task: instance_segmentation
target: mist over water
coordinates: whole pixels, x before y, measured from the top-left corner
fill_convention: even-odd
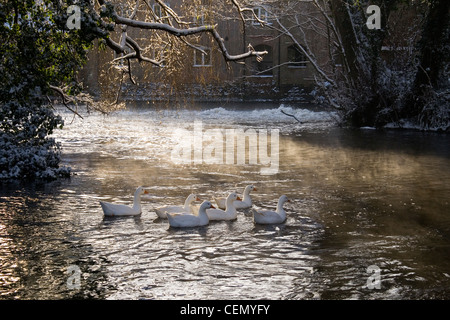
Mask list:
[[[351,130],[335,127],[336,113],[284,107],[305,123],[300,124],[273,107],[247,108],[212,107],[195,110],[160,110],[136,108],[107,115],[90,114],[82,120],[62,111],[66,121],[66,127],[54,134],[63,147],[63,162],[77,173],[70,179],[34,185],[3,184],[0,193],[0,298],[53,299],[74,297],[112,299],[444,299],[450,298],[450,171],[449,137],[445,134],[404,131]],[[196,120],[201,122],[204,129],[279,130],[279,166],[276,174],[261,175],[262,162],[250,165],[193,163],[177,164],[171,158],[171,152],[178,142],[174,132],[177,128],[192,132]],[[255,226],[249,212],[241,211],[236,222],[212,222],[205,227],[180,230],[169,228],[167,221],[157,219],[154,208],[168,204],[182,204],[189,193],[194,192],[205,200],[234,191],[241,193],[247,184],[253,184],[259,189],[251,194],[256,208],[275,209],[279,195],[286,194],[292,201],[284,206],[289,217],[284,225]],[[148,187],[152,195],[142,197],[143,213],[138,217],[108,219],[103,217],[99,201],[131,204],[133,191],[140,185]],[[69,289],[67,268],[73,264],[81,269],[80,289]],[[380,289],[368,289],[368,267],[375,265],[380,269]]]

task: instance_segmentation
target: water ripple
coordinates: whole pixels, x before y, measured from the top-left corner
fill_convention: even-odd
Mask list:
[[[125,111],[106,117],[95,115],[76,121],[55,134],[64,147],[64,163],[71,166],[77,174],[70,179],[42,185],[2,186],[0,194],[0,298],[38,299],[79,298],[114,299],[366,299],[450,298],[450,274],[448,198],[449,186],[448,158],[439,153],[420,154],[429,147],[429,139],[448,147],[448,142],[441,136],[428,137],[420,144],[422,133],[406,147],[394,137],[378,132],[356,133],[341,129],[331,129],[327,115],[298,110],[300,115],[311,122],[306,126],[293,125],[285,116],[273,115],[277,109],[245,112],[213,109],[197,113],[189,111],[179,113],[146,111]],[[244,128],[279,128],[284,133],[280,137],[280,165],[278,174],[266,176],[259,175],[259,167],[231,165],[176,165],[170,161],[170,151],[177,142],[172,135],[174,128],[191,129],[196,118],[208,120],[209,127]],[[232,222],[211,222],[208,226],[178,230],[169,227],[167,221],[156,218],[155,207],[168,204],[182,204],[189,193],[195,192],[204,200],[236,191],[240,193],[247,184],[255,184],[259,190],[252,195],[255,208],[274,209],[280,194],[287,194],[292,202],[285,206],[288,216],[286,223],[272,226],[256,226],[249,212],[240,212],[237,220]],[[104,218],[99,204],[100,200],[131,204],[133,191],[140,185],[147,186],[153,195],[142,199],[142,216],[110,219]],[[81,289],[67,287],[68,266],[78,266],[81,271]],[[369,289],[367,284],[371,264],[381,269],[381,289]],[[399,150],[391,149],[393,142]]]

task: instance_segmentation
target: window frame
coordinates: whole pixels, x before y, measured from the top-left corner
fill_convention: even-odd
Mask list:
[[[259,44],[254,47],[256,51],[261,51],[265,50],[268,51],[268,55],[264,56],[262,61],[260,62],[253,60],[251,62],[251,70],[250,68],[251,73],[250,77],[257,78],[273,78],[274,76],[274,68],[273,51],[273,47],[269,45],[265,44]],[[259,66],[265,66],[269,67],[263,70],[259,71]],[[267,61],[267,60],[270,56],[271,60]]]
[[[194,62],[193,67],[199,68],[204,67],[211,67],[213,66],[212,61],[212,49],[209,47],[199,47],[204,51],[208,53],[206,55],[198,50],[194,49]],[[201,64],[198,64],[198,55],[201,55]],[[207,62],[209,63],[204,63]]]
[[[255,19],[254,15],[255,15],[259,18],[258,19],[262,21],[266,24],[270,25],[272,24],[270,21],[269,17],[269,13],[267,9],[265,7],[261,6],[257,6],[252,8],[253,12],[252,19],[252,25],[256,26],[261,25],[259,21]],[[263,13],[265,14],[263,18],[262,16],[262,12]],[[257,10],[257,12],[254,11]]]
[[[293,69],[302,69],[307,68],[308,59],[307,61],[305,54],[299,50],[296,46],[292,44],[287,47],[287,56],[289,60],[289,51],[291,50],[295,50],[302,58],[302,60],[300,61],[294,61],[288,60],[288,64],[287,67]]]

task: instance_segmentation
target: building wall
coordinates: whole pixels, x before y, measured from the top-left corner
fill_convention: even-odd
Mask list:
[[[223,0],[202,0],[203,7],[213,13],[205,18],[206,22],[217,24],[217,30],[224,40],[230,54],[238,54],[246,52],[250,43],[255,49],[268,49],[269,54],[263,57],[262,63],[255,58],[248,59],[239,63],[225,61],[213,38],[206,34],[195,39],[196,44],[211,49],[211,56],[205,59],[209,62],[204,65],[197,63],[201,54],[190,47],[185,46],[179,54],[180,62],[176,71],[169,68],[157,68],[148,63],[133,61],[131,65],[133,74],[140,86],[161,83],[165,82],[179,89],[180,86],[195,85],[224,86],[231,83],[245,93],[252,96],[252,88],[256,87],[255,95],[263,92],[275,94],[282,92],[293,86],[310,89],[313,84],[314,69],[306,59],[294,65],[288,63],[292,55],[289,48],[294,43],[285,36],[280,36],[277,31],[263,27],[256,23],[247,22],[245,28],[236,13],[234,19],[224,19],[220,16],[229,14],[217,9],[233,10],[229,3]],[[88,63],[82,73],[82,77],[87,87],[93,91],[103,90],[101,94],[108,94],[112,90],[109,86],[98,83],[110,79],[113,83],[114,69],[108,64],[114,57],[114,53],[108,49],[99,51],[97,46],[90,52]],[[128,28],[128,32],[133,38],[138,39],[141,47],[145,47],[150,40],[155,31]],[[324,56],[320,59],[326,64],[326,44],[316,41],[313,48],[318,56]],[[187,4],[180,0],[171,0],[169,4],[178,13],[189,10],[183,7]],[[308,2],[299,1],[299,10],[305,10],[305,6],[311,6]],[[112,36],[114,40],[119,41],[119,34]],[[129,84],[129,79],[124,79],[124,84]],[[260,72],[267,68],[271,70],[264,72]],[[152,5],[155,1],[147,1]]]

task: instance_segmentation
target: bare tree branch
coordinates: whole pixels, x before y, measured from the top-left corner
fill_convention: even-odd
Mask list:
[[[317,72],[319,74],[327,81],[334,85],[335,81],[328,76],[324,71],[322,68],[320,68],[316,61],[310,54],[310,53],[305,50],[303,46],[299,43],[297,38],[281,23],[278,17],[277,16],[276,20],[282,31],[283,30],[285,34],[285,35],[289,37],[294,43],[297,47],[306,56]]]
[[[63,105],[69,110],[76,115],[82,119],[84,118],[75,110],[67,104],[74,101],[74,99],[66,95],[62,89],[58,87],[51,85],[49,87],[56,92],[61,96]]]
[[[136,28],[142,29],[153,30],[159,30],[164,31],[177,37],[186,37],[192,35],[203,33],[210,33],[218,45],[224,57],[228,61],[236,61],[245,59],[254,56],[260,57],[268,53],[265,51],[260,51],[250,50],[245,53],[236,55],[230,55],[226,47],[223,39],[217,31],[215,26],[208,25],[183,29],[178,28],[171,26],[167,24],[155,22],[146,22],[134,20],[120,16],[116,13],[113,13],[113,18],[115,22],[121,24]]]
[[[163,0],[154,0],[156,4],[160,6],[161,13],[155,11],[155,7],[147,0],[129,0],[124,2],[101,0],[97,0],[98,5],[93,6],[90,12],[92,20],[98,23],[92,26],[92,32],[99,35],[104,44],[115,52],[116,56],[112,60],[112,68],[120,69],[119,89],[115,96],[115,103],[119,102],[121,86],[124,80],[125,72],[127,73],[131,82],[136,83],[133,77],[131,60],[143,61],[161,67],[164,62],[175,62],[174,67],[179,63],[175,60],[163,58],[157,60],[146,56],[151,46],[144,48],[139,44],[141,40],[135,37],[129,28],[154,31],[152,35],[157,38],[156,42],[151,40],[152,45],[157,44],[152,50],[160,50],[162,45],[170,46],[169,50],[174,49],[173,56],[179,55],[182,60],[183,54],[170,39],[178,39],[186,46],[203,53],[208,54],[196,41],[203,35],[208,35],[214,41],[226,62],[238,62],[253,57],[260,61],[268,51],[256,51],[250,44],[245,52],[238,54],[230,54],[224,40],[219,33],[216,25],[212,24],[198,26],[194,26],[192,21],[184,21],[182,17]],[[81,94],[74,96],[69,95],[64,88],[53,86],[49,87],[62,98],[63,105],[75,115],[82,118],[76,109],[70,106],[80,102],[85,103],[88,109],[90,105],[96,110],[103,112],[109,107],[102,102],[97,105],[90,96]],[[264,26],[265,21],[261,20],[252,8],[241,6],[237,0],[233,0],[226,5],[236,9],[244,24],[250,18],[244,14],[250,13],[253,20]],[[111,36],[115,30],[120,39],[114,40]],[[113,62],[127,61],[126,65]],[[142,17],[141,12],[144,7],[146,14]],[[173,36],[166,39],[163,35]],[[119,8],[127,9],[122,12]]]
[[[280,112],[281,112],[286,115],[292,117],[301,124],[302,123],[295,115],[291,114],[288,113],[281,109],[280,108]]]
[[[238,0],[232,0],[233,5],[237,8],[240,16],[241,20],[245,23],[246,20],[244,16],[244,12],[250,12],[254,20],[255,20],[262,26],[266,25],[265,21],[261,20],[255,13],[255,11],[251,8],[246,7],[242,7],[237,1]]]
[[[159,4],[164,10],[166,12],[176,21],[179,25],[188,24],[188,23],[182,21],[173,9],[172,9],[163,1],[159,0],[155,0],[155,2]]]

